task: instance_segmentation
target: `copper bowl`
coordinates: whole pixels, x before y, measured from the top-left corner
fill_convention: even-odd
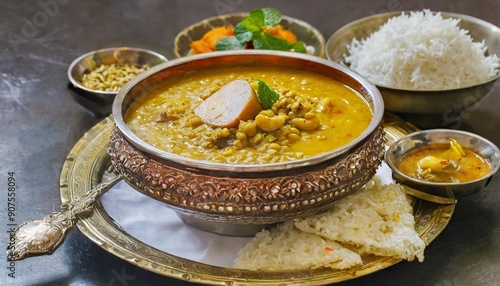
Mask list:
[[[174,209],[185,222],[196,227],[220,234],[245,236],[252,235],[266,227],[287,219],[304,216],[325,210],[336,201],[363,186],[376,172],[384,153],[385,139],[381,123],[384,111],[383,100],[378,90],[366,80],[348,69],[330,61],[313,56],[286,52],[248,50],[211,53],[177,59],[152,68],[134,78],[120,90],[113,105],[113,115],[116,127],[111,136],[109,152],[114,167],[133,188]],[[302,69],[329,76],[340,81],[360,93],[372,108],[374,115],[372,121],[363,133],[348,144],[315,157],[282,163],[252,165],[215,163],[187,158],[157,149],[136,136],[125,124],[123,117],[130,105],[146,91],[170,77],[194,70],[235,65],[276,66]]]

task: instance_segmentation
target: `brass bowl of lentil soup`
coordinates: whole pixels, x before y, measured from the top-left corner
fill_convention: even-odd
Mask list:
[[[112,106],[116,127],[112,133],[109,151],[113,165],[127,183],[140,192],[173,208],[186,223],[205,230],[226,235],[250,236],[270,225],[292,218],[308,215],[325,210],[338,200],[363,186],[376,172],[384,152],[385,140],[381,123],[384,111],[383,100],[378,90],[366,80],[348,69],[330,61],[313,56],[287,52],[250,50],[246,51],[217,52],[181,58],[154,67],[133,79],[118,94]],[[307,99],[311,102],[319,102],[329,112],[320,111],[321,127],[314,131],[299,131],[299,139],[293,142],[291,133],[264,133],[266,147],[259,146],[252,150],[253,139],[257,134],[246,134],[247,141],[241,146],[234,143],[241,139],[241,125],[223,132],[223,128],[208,127],[198,122],[190,112],[194,107],[182,107],[202,101],[199,97],[215,90],[214,85],[222,85],[234,78],[252,78],[258,75],[279,92],[284,101],[293,92],[307,96],[318,88],[321,94]],[[347,113],[350,105],[328,104],[328,97],[338,97],[340,101],[346,101],[349,93],[356,95],[367,108],[364,115],[358,114],[349,120],[337,119],[338,114]],[[337,146],[321,142],[330,135],[315,132],[325,132],[329,127],[332,134],[351,138]],[[302,155],[285,155],[295,145],[302,145]],[[217,149],[232,150],[215,156],[203,157],[204,153],[221,152]],[[282,144],[279,151],[268,150],[271,143]],[[300,111],[288,110],[288,116],[300,117]],[[270,153],[282,155],[267,160],[261,159]],[[232,152],[243,154],[256,152],[256,156],[244,155],[233,157]],[[270,110],[282,109],[279,99]],[[287,82],[287,87],[279,87],[281,82]],[[331,84],[342,91],[333,91]],[[224,157],[231,158],[229,162],[223,162]],[[307,109],[308,104],[304,103],[301,108]],[[183,129],[192,130],[184,134]]]

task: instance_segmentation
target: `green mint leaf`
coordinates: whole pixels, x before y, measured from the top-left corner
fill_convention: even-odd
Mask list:
[[[262,9],[258,9],[254,10],[246,17],[239,23],[245,30],[253,33],[260,32],[266,27],[273,27],[277,25],[281,22],[281,13],[277,10],[273,8],[264,8]],[[235,35],[237,32],[235,30]]]
[[[262,8],[261,10],[264,15],[264,25],[267,27],[272,27],[278,25],[281,21],[281,14],[277,9],[271,8]]]
[[[258,9],[251,11],[248,17],[245,18],[248,19],[257,26],[261,29],[265,27],[265,15],[262,9]]]
[[[215,43],[215,47],[217,51],[232,50],[238,49],[242,49],[244,48],[235,36],[227,36],[220,39]]]
[[[252,40],[253,34],[252,32],[247,29],[246,28],[242,23],[239,23],[235,26],[234,31],[235,37],[236,37],[242,46],[243,46],[248,42]]]
[[[251,12],[249,16],[245,17],[240,23],[247,31],[254,32],[259,32],[265,27],[264,18],[264,13],[260,10],[255,10]]]
[[[289,46],[289,51],[292,51],[302,53],[307,53],[306,47],[304,42],[299,41],[295,41],[297,42],[290,43]]]
[[[275,50],[288,51],[289,49],[289,43],[284,39],[279,38],[275,37],[270,34],[262,32],[258,34],[254,33],[254,37],[253,44],[256,49],[262,49]]]
[[[278,51],[292,51],[302,53],[307,53],[304,43],[299,41],[294,42],[290,43],[283,39],[275,37],[269,34],[262,32],[258,34],[254,33],[253,45],[255,49],[280,50]]]
[[[271,108],[274,103],[279,99],[279,94],[263,81],[259,79],[255,78],[252,79],[256,81],[257,81],[258,85],[257,96],[263,107],[267,109]]]
[[[267,27],[273,27],[279,24],[282,18],[280,13],[277,9],[271,8],[264,8],[254,10],[239,23],[235,26],[234,31],[235,36],[232,38],[236,38],[239,43],[239,47],[234,41],[234,39],[228,40],[219,40],[216,44],[216,50],[227,50],[244,48],[250,41],[255,49],[275,50],[284,51],[293,51],[302,53],[306,53],[306,49],[304,43],[300,42],[289,43],[284,39],[278,38],[263,32],[263,29]]]

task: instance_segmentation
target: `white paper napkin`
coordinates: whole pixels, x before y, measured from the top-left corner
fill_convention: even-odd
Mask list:
[[[177,216],[175,212],[166,206],[136,191],[122,180],[114,186],[101,197],[101,203],[108,214],[126,233],[144,243],[167,253],[195,261],[215,266],[226,267],[231,267],[238,251],[252,238],[246,237],[237,237],[220,235],[201,230],[186,224]],[[384,162],[376,174],[381,177],[384,184],[392,183],[392,178],[390,169]]]

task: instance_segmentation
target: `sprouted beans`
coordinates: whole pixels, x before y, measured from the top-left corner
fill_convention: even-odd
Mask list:
[[[88,73],[84,74],[82,78],[82,82],[83,86],[93,90],[116,92],[135,76],[146,70],[151,66],[148,65],[144,65],[141,67],[137,67],[133,65],[123,64],[125,65],[118,65],[114,64],[108,65],[102,64],[102,65]]]

